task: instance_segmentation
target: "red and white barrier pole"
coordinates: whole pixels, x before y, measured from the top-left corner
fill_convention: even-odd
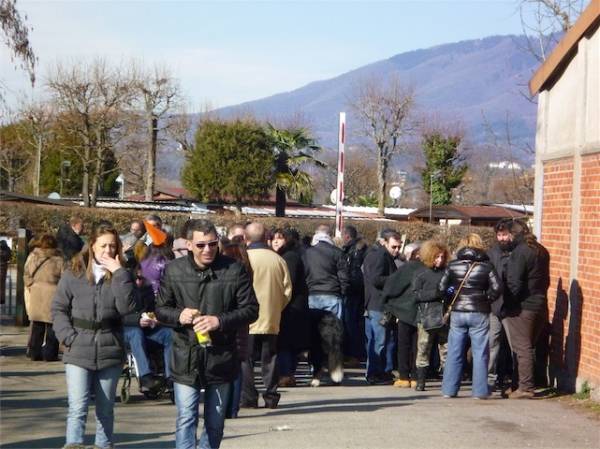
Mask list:
[[[341,238],[343,225],[343,213],[344,185],[344,169],[345,163],[344,156],[346,129],[346,116],[345,112],[340,112],[339,119],[338,157],[338,162],[337,185],[336,189],[337,193],[336,206],[336,221],[335,236]]]

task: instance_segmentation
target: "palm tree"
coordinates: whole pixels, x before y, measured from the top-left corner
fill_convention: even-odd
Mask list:
[[[303,165],[310,164],[322,167],[328,166],[314,157],[313,153],[322,149],[311,136],[308,130],[304,128],[291,127],[286,129],[278,129],[269,123],[267,131],[273,140],[273,149],[275,156],[276,190],[276,204],[275,213],[277,217],[285,217],[287,194],[300,199],[306,199],[311,197],[313,188],[311,175],[301,169]]]

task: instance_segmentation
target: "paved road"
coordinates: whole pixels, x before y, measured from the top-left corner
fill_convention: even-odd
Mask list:
[[[439,396],[438,384],[433,384],[430,390],[422,393],[382,386],[365,386],[359,371],[352,370],[341,387],[327,386],[316,388],[304,387],[283,389],[280,408],[273,410],[243,410],[241,418],[227,421],[222,448],[266,449],[411,448],[495,448],[551,448],[600,449],[600,422],[552,400],[515,401],[496,399],[481,401],[471,399],[467,388],[457,399],[444,399]],[[22,329],[3,326],[0,330],[1,357],[0,438],[2,448],[60,448],[63,443],[65,416],[67,407],[63,367],[60,362],[46,363],[28,361],[24,355],[25,334]],[[149,401],[135,394],[129,404],[116,404],[117,448],[174,448],[175,407],[167,400]],[[88,431],[90,445],[94,426],[91,410]]]

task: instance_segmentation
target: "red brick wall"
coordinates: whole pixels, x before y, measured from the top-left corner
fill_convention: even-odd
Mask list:
[[[550,343],[550,380],[561,387],[565,387],[566,365],[566,337],[568,333],[569,318],[568,320],[570,280],[570,249],[571,227],[573,172],[573,158],[544,162],[543,195],[541,241],[550,253],[550,273],[551,281],[548,293],[549,316],[552,324]]]
[[[579,245],[578,278],[583,299],[581,314],[581,353],[579,375],[594,381],[595,385],[600,385],[600,153],[582,157],[579,229]]]
[[[571,224],[573,193],[573,158],[545,162],[544,167],[544,183],[541,242],[547,247],[551,255],[549,302],[550,319],[552,323],[552,332],[550,346],[551,380],[556,379],[560,387],[561,380],[567,379],[563,385],[567,385],[577,377],[590,380],[596,385],[600,385],[600,154],[582,156],[579,220]],[[578,276],[571,282],[570,262],[572,257],[570,242],[571,226],[577,226],[579,233]]]

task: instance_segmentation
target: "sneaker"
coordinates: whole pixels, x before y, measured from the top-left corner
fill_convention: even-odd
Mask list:
[[[393,384],[394,387],[401,388],[410,388],[411,386],[411,382],[410,380],[402,379],[397,379]]]
[[[417,384],[417,381],[415,380],[410,380],[410,388],[416,388]]]
[[[519,389],[516,389],[509,393],[508,396],[509,399],[530,399],[534,397],[534,393],[533,392],[523,391]]]

